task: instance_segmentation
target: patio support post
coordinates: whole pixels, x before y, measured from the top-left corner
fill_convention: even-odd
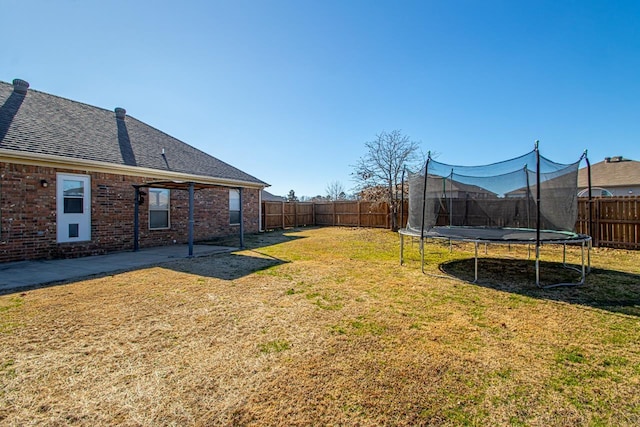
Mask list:
[[[240,213],[240,224],[239,229],[240,237],[239,235],[240,241],[240,248],[244,248],[244,226],[243,205],[243,189],[244,188],[240,187],[238,189],[239,193]]]
[[[190,181],[188,191],[189,189],[189,210],[188,231],[189,257],[193,257],[193,251],[194,217],[194,183]]]
[[[139,249],[139,200],[140,192],[139,187],[135,186],[134,211],[134,249],[133,247],[134,252],[138,251]]]

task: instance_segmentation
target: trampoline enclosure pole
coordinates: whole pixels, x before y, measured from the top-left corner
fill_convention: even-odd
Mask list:
[[[426,205],[427,185],[428,169],[430,158],[430,152],[429,152],[425,166],[425,171],[423,193],[422,215],[421,226],[421,242],[424,238],[425,219],[426,213]]]
[[[424,253],[425,225],[426,205],[427,185],[428,169],[430,158],[430,153],[429,151],[425,166],[424,175],[425,173],[424,180],[423,197],[422,212],[421,229],[420,242],[421,264],[422,273],[425,274],[424,267]]]
[[[594,233],[593,226],[592,212],[593,210],[592,189],[591,172],[590,163],[585,151],[585,158],[587,166],[588,190],[588,234],[593,238]]]
[[[536,235],[536,285],[540,287],[539,274],[540,246],[540,239],[541,219],[540,217],[541,211],[540,205],[541,201],[541,190],[540,186],[541,182],[540,177],[540,161],[539,146],[539,142],[537,139],[535,143],[536,159],[536,201],[537,209],[536,216],[537,214]]]
[[[400,228],[404,228],[404,179],[406,168],[403,168],[401,179],[401,201],[400,214],[401,212],[400,221]]]
[[[524,170],[526,181],[527,188],[526,213],[527,218],[526,219],[527,223],[526,224],[526,228],[531,228],[530,219],[530,215],[531,211],[530,206],[531,196],[528,166],[526,163],[524,166]]]

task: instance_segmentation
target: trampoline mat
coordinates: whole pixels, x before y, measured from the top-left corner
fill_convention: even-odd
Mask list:
[[[475,241],[501,243],[536,243],[536,229],[512,228],[493,228],[471,227],[434,227],[425,232],[425,237],[430,238],[441,238],[464,241]],[[590,236],[570,232],[549,230],[540,230],[540,242],[552,242],[559,243],[564,242],[575,243],[589,240]],[[421,237],[421,231],[418,229],[405,228],[400,230],[400,234],[417,237]]]

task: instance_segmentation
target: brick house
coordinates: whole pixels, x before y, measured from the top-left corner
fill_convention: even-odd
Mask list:
[[[261,192],[268,184],[130,116],[121,107],[111,111],[30,89],[27,82],[17,79],[11,84],[0,81],[0,262],[35,259],[77,257],[131,249],[196,241],[260,230]]]

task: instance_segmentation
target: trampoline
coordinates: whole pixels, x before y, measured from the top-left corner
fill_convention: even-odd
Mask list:
[[[517,158],[484,166],[456,166],[437,162],[429,155],[423,170],[410,174],[408,179],[409,209],[406,227],[400,229],[400,263],[404,264],[404,237],[420,240],[421,267],[424,274],[424,254],[425,242],[430,238],[473,243],[475,250],[475,267],[474,282],[478,281],[478,248],[480,244],[526,245],[535,246],[535,280],[538,287],[551,287],[583,284],[590,269],[591,236],[575,232],[577,216],[577,173],[580,162],[585,159],[589,171],[590,167],[585,151],[577,162],[563,165],[540,156],[537,140],[533,151]],[[563,265],[581,273],[579,281],[540,286],[540,247],[545,244],[563,245]],[[581,249],[581,264],[580,269],[566,264],[566,245],[579,245]]]

